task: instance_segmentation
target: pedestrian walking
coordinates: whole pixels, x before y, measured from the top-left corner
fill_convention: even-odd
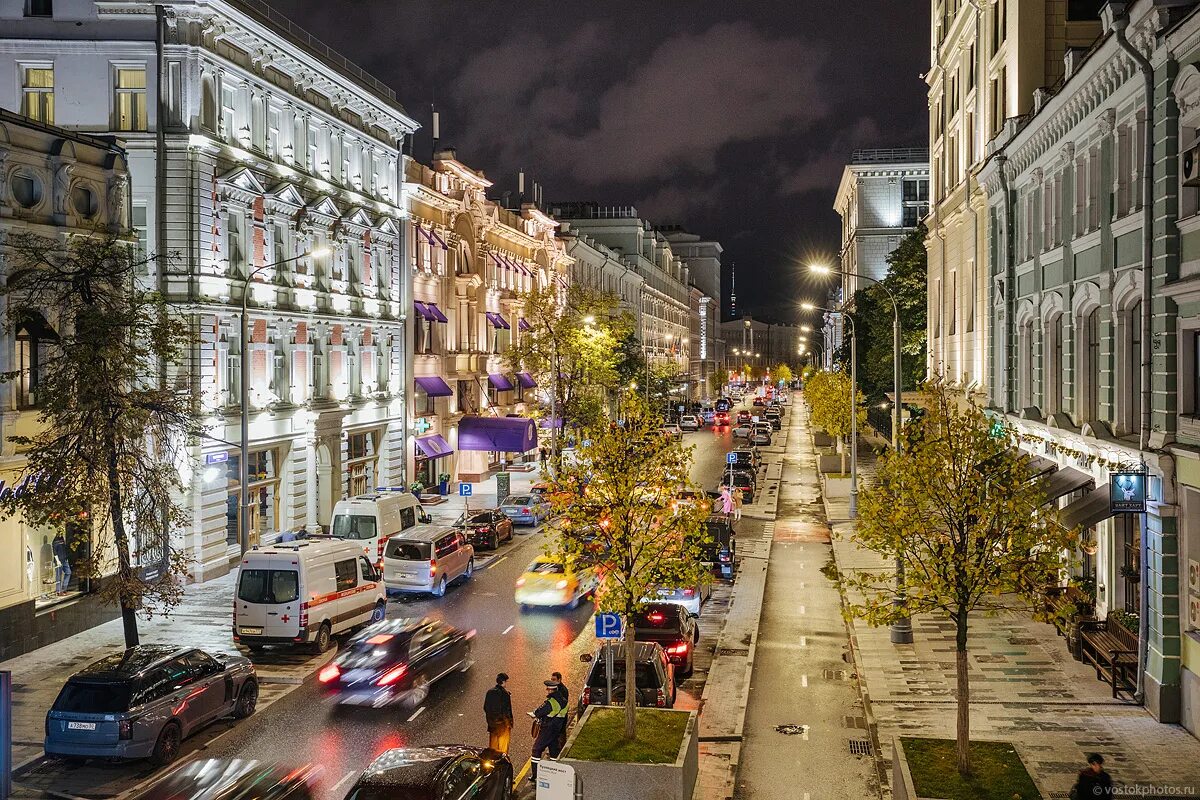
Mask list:
[[[545,471],[549,453],[548,448],[544,445],[539,447],[539,457],[541,469]]]
[[[728,515],[735,513],[735,502],[728,486],[722,485],[720,494],[721,513]]]
[[[514,721],[510,694],[505,685],[510,676],[502,672],[496,676],[496,685],[485,694],[484,710],[489,736],[489,748],[507,755]]]
[[[735,488],[733,491],[734,507],[734,516],[735,520],[740,520],[742,515],[743,497],[743,491],[739,488]]]
[[[553,680],[546,680],[544,684],[547,699],[531,714],[538,723],[538,732],[532,748],[531,763],[531,779],[536,781],[537,766],[543,754],[548,751],[551,758],[557,758],[561,751],[563,734],[565,733],[568,712],[566,704],[560,701],[559,683]]]
[[[1100,753],[1092,753],[1087,756],[1087,767],[1079,772],[1076,782],[1069,795],[1072,800],[1086,800],[1090,798],[1111,797],[1113,792],[1113,783],[1111,777],[1103,768],[1104,758]]]

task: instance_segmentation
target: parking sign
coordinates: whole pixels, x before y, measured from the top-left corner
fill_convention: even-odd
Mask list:
[[[598,639],[620,639],[622,636],[622,627],[620,615],[615,613],[600,612],[595,615],[595,634]]]
[[[733,452],[727,453],[727,464],[736,464],[738,459],[737,454]]]
[[[465,483],[460,483],[459,490],[459,495],[463,497],[467,497],[472,496],[473,492],[473,488],[472,484],[463,482]]]

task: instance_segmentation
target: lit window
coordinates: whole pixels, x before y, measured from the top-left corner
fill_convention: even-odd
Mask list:
[[[32,119],[50,124],[54,124],[54,67],[36,67],[28,66],[23,68],[22,99],[22,114]]]
[[[117,68],[115,72],[115,91],[116,129],[124,131],[147,131],[147,111],[146,70],[142,68]]]

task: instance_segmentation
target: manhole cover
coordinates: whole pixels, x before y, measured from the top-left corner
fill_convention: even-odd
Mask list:
[[[828,680],[835,680],[842,681],[847,679],[847,674],[845,670],[824,669],[823,672],[823,677]]]
[[[786,735],[798,735],[803,734],[808,731],[808,726],[795,724],[786,724],[776,726],[776,731]]]
[[[872,743],[868,740],[849,740],[849,750],[852,755],[857,755],[870,756],[873,752]]]

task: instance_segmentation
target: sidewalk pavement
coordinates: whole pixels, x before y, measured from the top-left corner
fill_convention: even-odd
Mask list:
[[[1089,752],[1104,754],[1106,768],[1118,785],[1190,786],[1200,796],[1200,742],[1180,726],[1158,723],[1145,709],[1130,702],[1112,699],[1110,686],[1096,679],[1094,670],[1073,659],[1052,626],[1013,612],[994,616],[972,615],[970,628],[971,738],[1013,742],[1044,797],[1066,797]],[[894,736],[955,737],[955,643],[953,622],[932,614],[913,618],[914,644],[891,645],[888,628],[873,628],[858,620],[852,623],[855,662],[871,722],[884,755],[891,753]],[[832,525],[834,552],[838,570],[889,571],[890,563],[852,542],[847,498],[823,498]],[[865,486],[874,481],[874,458],[859,455],[859,473]]]

